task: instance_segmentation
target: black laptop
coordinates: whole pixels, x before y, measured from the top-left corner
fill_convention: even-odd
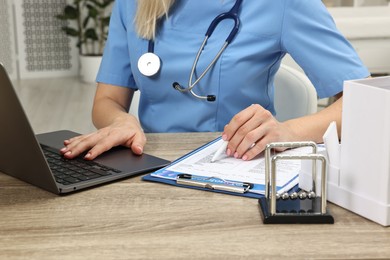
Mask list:
[[[121,146],[113,148],[92,161],[87,161],[80,158],[69,160],[62,157],[58,150],[63,147],[63,141],[80,134],[71,131],[65,130],[35,135],[18,98],[11,82],[3,65],[0,62],[0,172],[4,173],[56,194],[65,194],[111,182],[120,179],[153,171],[167,165],[169,161],[146,154],[140,156],[134,155],[130,149]]]

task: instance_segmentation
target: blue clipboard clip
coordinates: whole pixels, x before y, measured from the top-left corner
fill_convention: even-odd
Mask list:
[[[192,186],[199,187],[207,189],[216,190],[227,191],[237,193],[244,193],[248,192],[252,187],[253,189],[253,184],[245,182],[228,181],[221,178],[215,177],[207,177],[199,176],[188,174],[178,174],[176,178],[176,183],[178,184]]]

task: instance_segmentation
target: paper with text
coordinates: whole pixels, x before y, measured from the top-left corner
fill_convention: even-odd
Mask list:
[[[178,174],[184,173],[199,176],[219,178],[230,181],[249,182],[255,185],[251,192],[264,194],[265,176],[265,159],[263,155],[257,157],[249,161],[245,161],[224,155],[214,162],[211,162],[211,159],[223,142],[220,138],[176,161],[164,168],[152,173],[152,176],[157,177],[170,179],[174,180]],[[281,160],[277,162],[276,184],[279,193],[290,189],[298,183],[298,176],[301,166],[301,160]],[[294,149],[284,151],[283,154],[308,154],[312,149],[308,147]]]

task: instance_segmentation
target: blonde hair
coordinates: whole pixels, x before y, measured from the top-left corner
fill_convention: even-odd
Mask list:
[[[159,19],[164,16],[168,16],[168,12],[170,7],[174,4],[175,0],[138,0],[137,3],[138,4],[135,19],[135,25],[137,34],[142,38],[150,40],[155,39],[158,23]]]

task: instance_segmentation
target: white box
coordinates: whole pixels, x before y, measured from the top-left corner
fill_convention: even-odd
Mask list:
[[[321,193],[321,182],[322,184],[321,175],[322,165],[318,160],[316,163],[316,178],[315,182],[317,187],[313,187],[313,163],[315,163],[311,160],[302,160],[301,163],[301,168],[299,174],[299,188],[304,190],[306,191],[310,191],[315,190],[318,197]],[[322,155],[327,156],[326,149],[322,146],[318,146],[317,149],[317,154],[321,154]],[[329,176],[328,163],[326,166],[327,175],[327,179],[329,182]]]
[[[390,225],[390,77],[381,77],[368,79],[347,81],[344,84],[341,143],[340,170],[329,166],[329,176],[339,176],[339,181],[328,181],[328,200],[371,220],[385,226]]]

